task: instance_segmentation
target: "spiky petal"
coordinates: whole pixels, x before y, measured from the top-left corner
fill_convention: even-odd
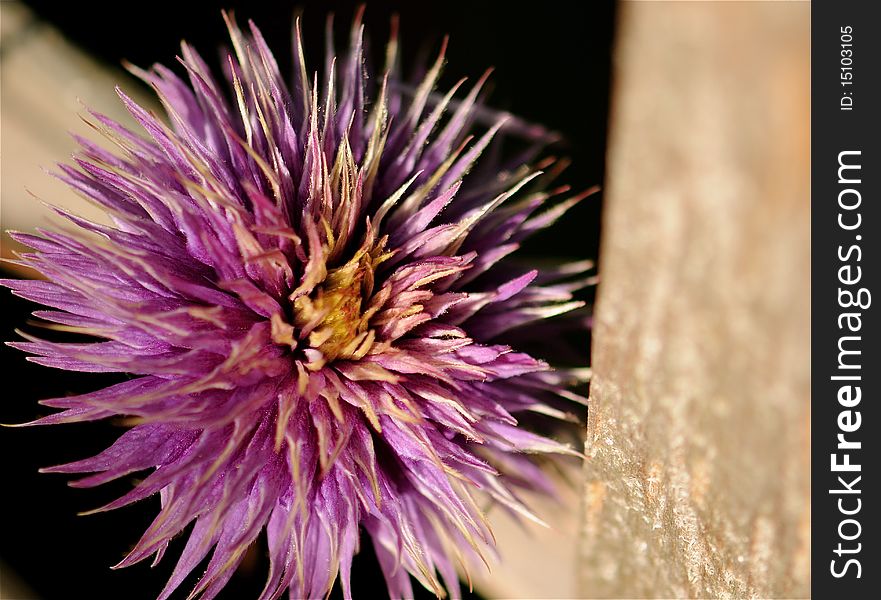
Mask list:
[[[373,544],[393,598],[412,595],[409,574],[439,595],[458,595],[457,571],[492,548],[492,535],[476,500],[491,500],[520,516],[538,520],[517,497],[518,488],[549,493],[553,485],[533,461],[537,455],[576,452],[521,426],[535,413],[563,418],[582,370],[552,370],[545,362],[512,347],[510,340],[539,340],[547,318],[579,308],[571,293],[591,280],[574,278],[590,266],[582,262],[537,272],[507,259],[528,235],[553,223],[578,197],[544,211],[547,181],[520,157],[506,164],[488,160],[471,174],[484,150],[504,131],[527,137],[533,156],[549,134],[509,118],[485,122],[490,112],[478,103],[484,77],[458,100],[459,83],[445,95],[435,94],[444,51],[415,87],[399,78],[393,37],[380,79],[366,73],[359,19],[343,59],[328,58],[323,80],[308,74],[298,25],[295,32],[293,82],[285,82],[257,27],[242,31],[228,18],[233,51],[226,59],[222,84],[191,47],[181,48],[186,80],[161,65],[137,73],[154,87],[168,114],[169,125],[118,92],[146,138],[96,113],[93,125],[116,147],[113,153],[83,139],[75,167],[60,165],[59,178],[106,210],[115,225],[102,226],[63,212],[79,230],[14,235],[36,251],[21,258],[46,276],[47,281],[5,281],[17,294],[55,309],[34,313],[47,322],[103,340],[83,343],[54,343],[36,338],[14,344],[42,365],[69,370],[130,373],[135,377],[96,392],[42,402],[61,411],[34,422],[40,424],[96,420],[123,414],[136,424],[100,455],[45,471],[91,474],[73,483],[86,488],[143,470],[150,473],[128,493],[98,510],[114,509],[159,493],[162,510],[120,567],[162,555],[172,537],[195,523],[161,599],[167,598],[210,552],[211,560],[191,596],[215,597],[262,530],[267,536],[271,568],[261,598],[322,596],[339,576],[345,597],[351,596],[349,573],[362,528]]]

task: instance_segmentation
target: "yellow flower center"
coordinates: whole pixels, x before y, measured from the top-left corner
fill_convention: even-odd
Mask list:
[[[367,321],[362,313],[362,305],[371,293],[373,285],[373,271],[370,257],[366,252],[340,267],[329,271],[325,280],[311,295],[298,297],[294,303],[295,324],[301,331],[311,327],[308,337],[309,346],[322,352],[325,362],[339,358],[354,359],[362,357],[369,349],[373,336],[368,334]]]
[[[349,261],[341,266],[327,270],[321,282],[308,294],[293,296],[293,317],[290,325],[278,314],[272,321],[272,336],[276,343],[289,345],[293,348],[307,348],[321,352],[319,357],[307,352],[307,360],[302,363],[308,370],[316,371],[333,360],[356,360],[365,356],[373,346],[376,334],[370,327],[370,320],[379,307],[370,305],[374,284],[374,274],[377,266],[392,254],[384,252],[385,238],[378,242],[362,246]]]

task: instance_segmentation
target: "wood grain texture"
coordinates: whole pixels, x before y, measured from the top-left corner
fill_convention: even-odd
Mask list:
[[[581,542],[580,593],[586,597],[802,597],[810,594],[810,136],[810,6],[806,3],[638,2],[622,4],[616,57],[607,194],[596,319]]]

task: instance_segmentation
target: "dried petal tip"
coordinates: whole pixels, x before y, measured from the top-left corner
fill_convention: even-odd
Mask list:
[[[486,76],[463,96],[435,94],[444,50],[421,81],[409,84],[398,78],[395,35],[387,48],[385,70],[374,76],[365,65],[359,11],[346,54],[326,57],[326,72],[313,78],[305,63],[299,20],[295,29],[293,82],[286,82],[256,26],[243,30],[226,14],[233,47],[223,64],[226,81],[217,81],[199,54],[183,43],[181,75],[161,66],[133,71],[154,87],[169,117],[161,121],[120,92],[122,101],[143,130],[140,135],[97,113],[92,124],[120,150],[115,154],[83,139],[75,167],[60,165],[59,178],[106,209],[115,225],[108,228],[62,212],[79,230],[15,236],[36,251],[21,258],[48,280],[1,282],[19,295],[52,308],[34,313],[41,321],[98,337],[98,342],[56,343],[29,336],[15,345],[42,365],[69,370],[130,373],[131,379],[92,393],[43,401],[60,411],[34,423],[47,424],[127,417],[134,425],[100,455],[44,471],[89,474],[72,485],[91,487],[146,469],[152,472],[124,496],[98,510],[114,509],[160,493],[162,511],[118,568],[163,555],[169,541],[193,524],[186,546],[160,598],[167,598],[210,553],[209,564],[190,597],[214,598],[260,533],[266,530],[270,567],[262,598],[325,596],[339,576],[344,596],[351,597],[350,569],[362,529],[373,545],[392,597],[411,597],[411,576],[438,595],[459,596],[457,568],[481,562],[495,542],[479,506],[496,503],[517,516],[543,523],[517,498],[520,492],[552,493],[553,484],[537,465],[548,454],[577,454],[569,446],[539,434],[554,419],[572,420],[572,403],[584,400],[568,388],[586,379],[586,369],[555,370],[523,349],[547,346],[550,331],[585,326],[579,303],[571,294],[592,281],[583,275],[593,264],[583,261],[534,271],[508,259],[526,237],[552,224],[580,197],[540,210],[557,191],[543,191],[560,169],[549,159],[544,177],[521,161],[500,162],[480,157],[491,144],[499,157],[503,137],[547,138],[547,131],[492,112],[477,100]]]

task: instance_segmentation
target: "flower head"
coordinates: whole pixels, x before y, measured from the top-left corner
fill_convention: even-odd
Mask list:
[[[55,343],[35,338],[15,345],[43,365],[69,370],[129,373],[132,378],[93,393],[42,402],[61,411],[34,422],[52,424],[125,416],[131,427],[100,455],[45,471],[90,474],[74,484],[91,487],[135,472],[150,471],[129,493],[98,510],[111,510],[159,493],[162,510],[120,567],[162,555],[171,539],[192,524],[185,548],[160,598],[166,598],[210,552],[211,559],[192,596],[215,597],[260,533],[266,530],[270,567],[262,598],[322,596],[338,578],[348,598],[350,565],[364,532],[374,546],[392,596],[411,596],[410,575],[438,594],[458,594],[457,569],[492,549],[492,536],[478,503],[492,502],[526,518],[537,519],[517,497],[518,489],[551,493],[552,484],[535,462],[543,453],[576,453],[566,445],[528,430],[534,415],[565,416],[566,403],[580,398],[567,389],[584,375],[581,369],[556,369],[517,348],[520,342],[542,340],[548,318],[579,308],[571,293],[589,280],[571,280],[589,266],[580,262],[539,271],[520,266],[508,258],[525,237],[553,223],[578,197],[542,209],[553,192],[522,156],[507,163],[477,158],[506,134],[526,138],[534,154],[547,141],[545,131],[490,112],[478,101],[484,78],[460,98],[457,85],[443,96],[435,94],[444,51],[415,87],[399,78],[394,34],[379,78],[369,76],[362,50],[362,29],[357,18],[347,53],[340,61],[328,56],[323,76],[309,76],[297,27],[292,84],[285,82],[258,29],[241,30],[228,18],[232,42],[221,83],[193,49],[181,46],[186,80],[161,65],[137,73],[156,90],[168,114],[169,125],[119,93],[146,136],[93,112],[94,126],[116,147],[113,153],[83,138],[75,167],[60,165],[59,177],[107,211],[114,225],[99,225],[63,212],[79,229],[14,236],[35,250],[20,259],[43,274],[47,281],[5,281],[17,294],[55,309],[35,312],[37,318],[101,340],[84,343]]]

